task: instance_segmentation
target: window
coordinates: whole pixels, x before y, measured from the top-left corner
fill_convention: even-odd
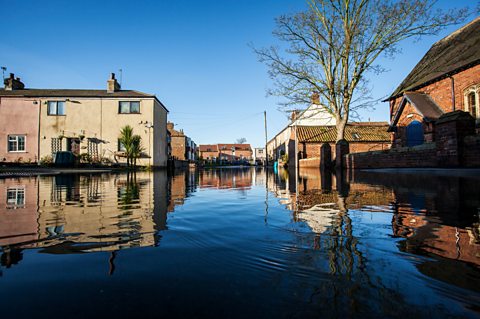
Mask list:
[[[477,119],[480,118],[479,96],[480,90],[480,85],[476,85],[478,86],[473,86],[467,89],[464,94],[464,109],[465,111],[470,113],[473,117]]]
[[[470,92],[468,95],[468,110],[473,117],[476,118],[476,96],[475,92]]]
[[[8,138],[8,152],[25,152],[25,144],[26,136],[24,135],[9,135]]]
[[[120,101],[119,104],[119,113],[122,114],[132,114],[130,113],[136,114],[140,113],[140,102],[138,101]]]
[[[7,188],[7,208],[10,209],[23,208],[25,204],[25,189],[23,188]]]
[[[48,109],[47,111],[48,115],[65,115],[65,102],[63,101],[48,101]]]
[[[120,141],[122,140],[118,140],[118,151],[123,152],[127,151],[126,150],[125,145]]]

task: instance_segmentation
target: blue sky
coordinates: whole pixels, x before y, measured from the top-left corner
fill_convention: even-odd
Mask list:
[[[263,110],[267,111],[269,139],[287,124],[286,114],[278,110],[278,99],[266,96],[266,90],[273,84],[267,75],[267,68],[259,62],[249,46],[264,47],[275,43],[273,36],[274,18],[284,13],[297,12],[306,6],[304,0],[243,0],[107,1],[22,1],[0,0],[2,11],[0,45],[0,65],[20,76],[28,88],[67,88],[104,89],[110,72],[123,71],[122,87],[154,94],[170,109],[169,119],[181,128],[199,144],[214,143],[231,143],[243,136],[254,146],[264,145]],[[455,25],[437,36],[423,38],[421,42],[406,41],[401,44],[403,52],[391,60],[379,60],[389,71],[371,79],[374,97],[379,98],[390,94],[425,53],[433,43],[459,27]],[[362,120],[388,121],[388,105],[380,102],[375,110],[361,113]],[[454,6],[476,5],[474,0],[440,0],[437,7],[447,9]]]

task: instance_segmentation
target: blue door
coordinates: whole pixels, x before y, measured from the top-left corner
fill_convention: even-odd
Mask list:
[[[420,145],[424,143],[424,140],[423,127],[421,123],[417,121],[412,121],[407,127],[407,146],[411,147],[412,146]]]

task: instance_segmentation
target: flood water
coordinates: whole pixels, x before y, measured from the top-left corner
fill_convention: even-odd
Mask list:
[[[91,174],[40,176],[0,180],[0,244],[1,248],[0,295],[2,318],[48,318],[61,316],[68,318],[245,318],[376,317],[380,318],[445,317],[480,317],[480,178],[393,174],[366,172],[343,173],[334,176],[315,170],[301,170],[297,177],[286,171],[274,172],[251,168],[225,168],[211,170],[178,172],[171,177],[166,171],[140,172],[134,175],[120,174]]]

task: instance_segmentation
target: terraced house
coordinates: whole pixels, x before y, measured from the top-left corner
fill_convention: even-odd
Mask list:
[[[0,148],[0,160],[8,162],[21,161],[30,161],[35,162],[53,155],[58,151],[70,151],[78,155],[86,154],[90,158],[97,161],[106,161],[114,163],[126,163],[124,149],[119,140],[120,129],[128,124],[133,128],[134,134],[141,135],[144,151],[138,161],[138,165],[149,165],[163,167],[167,165],[167,131],[166,127],[168,111],[156,96],[133,90],[121,90],[120,86],[112,73],[105,90],[65,89],[35,89],[25,88],[24,84],[12,74],[5,82],[5,89],[0,90],[0,145],[6,145]]]

